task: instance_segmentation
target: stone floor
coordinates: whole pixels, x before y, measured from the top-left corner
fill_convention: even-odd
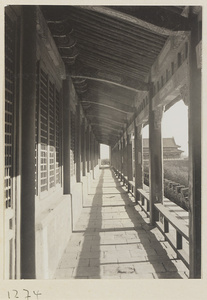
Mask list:
[[[173,278],[188,279],[188,271],[184,264],[176,258],[176,254],[163,237],[159,230],[149,225],[149,221],[144,213],[139,206],[134,204],[134,198],[129,195],[119,182],[110,169],[102,169],[99,178],[95,181],[83,209],[81,216],[66,248],[54,277],[56,279],[134,279]]]

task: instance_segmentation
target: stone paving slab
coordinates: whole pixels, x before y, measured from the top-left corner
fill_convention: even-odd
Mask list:
[[[110,169],[103,169],[97,181],[93,181],[93,185],[78,222],[67,246],[54,276],[55,279],[146,279],[171,278],[188,279],[188,270],[182,262],[178,260],[174,251],[166,241],[158,229],[149,225],[149,220],[146,215],[137,204],[136,206],[133,199],[126,191],[112,173]]]

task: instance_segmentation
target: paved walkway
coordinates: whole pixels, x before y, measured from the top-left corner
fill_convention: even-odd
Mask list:
[[[80,218],[60,262],[54,278],[59,279],[99,279],[126,279],[178,278],[188,278],[188,270],[181,261],[176,259],[176,255],[174,251],[164,239],[159,230],[149,225],[149,221],[144,212],[140,209],[139,205],[135,205],[134,200],[121,185],[110,169],[102,169],[99,178],[95,181],[85,204]]]

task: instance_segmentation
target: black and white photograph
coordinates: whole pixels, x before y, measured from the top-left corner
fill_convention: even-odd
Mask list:
[[[202,282],[206,274],[204,245],[202,236],[206,205],[203,201],[203,184],[202,167],[203,151],[202,102],[204,81],[202,81],[203,59],[202,50],[203,4],[166,4],[135,2],[110,2],[102,4],[96,3],[60,1],[30,3],[6,2],[1,9],[2,64],[1,122],[0,126],[1,142],[0,170],[1,202],[1,287],[2,299],[139,299],[126,287],[131,284],[139,296],[139,287],[143,281],[146,295],[139,298],[154,299],[150,290],[161,284],[179,285],[181,299],[187,299],[186,292],[181,287],[189,286],[189,278]],[[82,295],[83,290],[103,283],[111,285],[107,296],[87,294]],[[66,288],[66,296],[54,295],[56,283],[58,291],[62,285]],[[206,295],[196,293],[196,287],[188,299],[204,299]],[[37,282],[46,283],[48,296]],[[70,295],[69,287],[76,286],[74,296]],[[168,287],[169,295],[167,299],[180,299],[172,295]],[[112,287],[113,282],[119,291],[118,297]],[[10,287],[2,289],[5,280]],[[172,294],[179,292],[172,287]]]

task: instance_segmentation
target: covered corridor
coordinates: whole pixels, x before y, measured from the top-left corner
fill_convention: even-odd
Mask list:
[[[5,188],[0,190],[2,221],[2,279],[98,278],[189,278],[202,278],[201,260],[201,111],[202,6],[134,6],[8,5],[5,9],[5,92],[0,119],[2,120],[0,165],[1,169],[0,186]],[[184,102],[188,110],[188,132],[189,148],[187,186],[183,186],[180,182],[169,182],[170,192],[186,204],[186,211],[166,199],[163,165],[163,150],[162,125],[163,113],[180,100]],[[142,130],[149,124],[148,187],[145,184]],[[108,145],[110,150],[110,169],[102,169],[100,161],[100,144]]]

